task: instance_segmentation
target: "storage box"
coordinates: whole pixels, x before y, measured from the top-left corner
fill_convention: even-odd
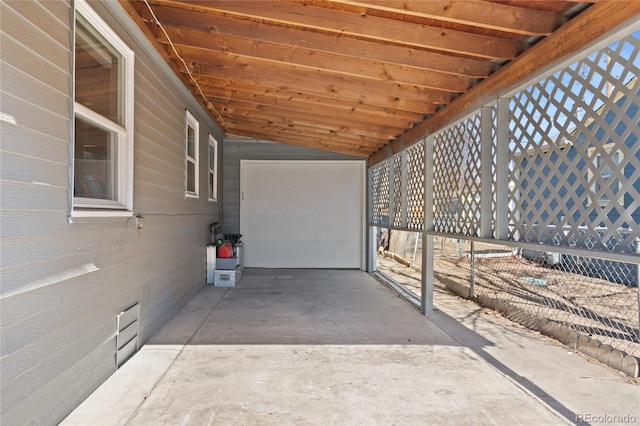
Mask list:
[[[235,269],[238,264],[238,258],[236,257],[225,258],[221,258],[217,257],[215,265],[215,269],[220,270],[235,270]]]
[[[214,286],[225,287],[234,287],[241,277],[241,270],[238,266],[235,270],[215,270],[215,277]]]

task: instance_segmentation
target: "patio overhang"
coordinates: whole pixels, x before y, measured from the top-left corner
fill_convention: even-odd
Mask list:
[[[366,157],[374,164],[401,150],[478,104],[586,45],[640,12],[640,2],[511,1],[419,2],[345,1],[228,1],[120,0],[121,4],[176,73],[227,136],[262,139]]]

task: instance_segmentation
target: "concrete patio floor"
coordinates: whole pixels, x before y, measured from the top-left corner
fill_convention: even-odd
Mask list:
[[[640,422],[640,386],[619,373],[587,359],[548,338],[522,328],[465,300],[437,290],[435,315],[426,317],[370,275],[360,271],[247,269],[237,288],[205,287],[132,358],[63,421],[62,425],[414,425],[419,424],[536,425],[619,423]]]

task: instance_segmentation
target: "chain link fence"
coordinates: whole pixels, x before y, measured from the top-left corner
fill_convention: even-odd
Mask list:
[[[434,248],[435,259],[434,284],[441,288],[453,289],[458,293],[476,300],[486,298],[504,303],[525,313],[531,318],[547,320],[631,355],[640,357],[639,264],[608,261],[594,258],[539,251],[516,249],[500,245],[437,237]],[[421,269],[422,243],[421,233],[384,230],[388,243],[385,254],[415,269]]]

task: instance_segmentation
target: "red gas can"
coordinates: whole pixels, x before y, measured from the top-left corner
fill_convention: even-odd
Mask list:
[[[218,247],[218,257],[221,258],[231,258],[233,255],[233,248],[231,244],[229,243],[225,243]]]

